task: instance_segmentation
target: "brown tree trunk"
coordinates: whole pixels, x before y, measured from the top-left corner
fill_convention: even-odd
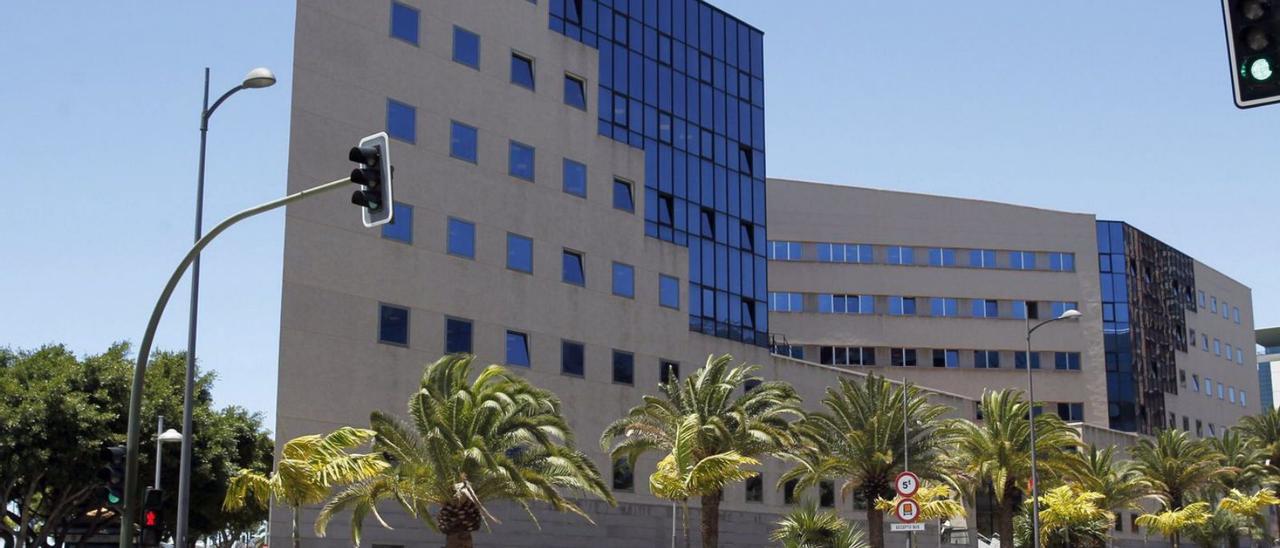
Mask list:
[[[1228,538],[1228,544],[1229,548],[1240,548],[1240,540],[1239,535],[1235,533],[1231,533]]]
[[[445,548],[473,548],[474,545],[471,532],[465,531],[461,532],[452,533],[446,536]]]
[[[867,524],[867,536],[870,548],[884,548],[885,544],[883,525],[884,519],[884,513],[874,507],[874,502],[868,504],[866,512]],[[868,500],[874,501],[873,498],[868,497]]]
[[[1006,493],[998,505],[996,529],[1002,547],[1014,545],[1014,533],[1013,518],[1016,511],[1015,505],[1016,501],[1015,498]]]
[[[719,525],[720,490],[708,495],[701,496],[701,513],[700,518],[701,522],[702,544],[702,548],[718,548]]]
[[[293,548],[301,548],[300,533],[300,509],[296,506],[291,508],[291,535]]]

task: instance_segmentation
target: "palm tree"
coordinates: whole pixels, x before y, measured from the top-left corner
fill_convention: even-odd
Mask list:
[[[917,521],[923,521],[944,520],[952,518],[965,516],[965,510],[963,504],[955,498],[955,494],[947,484],[929,484],[925,483],[920,486],[912,498],[919,506]],[[881,498],[876,500],[875,508],[883,512],[891,512],[904,497],[896,496],[893,500]]]
[[[1173,548],[1179,548],[1180,544],[1179,540],[1182,532],[1202,525],[1208,522],[1212,516],[1208,502],[1199,501],[1175,508],[1167,507],[1163,510],[1154,514],[1143,514],[1136,519],[1136,523],[1140,526],[1155,529],[1170,539]]]
[[[1209,488],[1221,472],[1218,453],[1206,442],[1191,439],[1185,431],[1168,429],[1160,432],[1154,440],[1143,438],[1132,450],[1134,466],[1148,489],[1163,505],[1164,511],[1147,519],[1162,531],[1167,531],[1174,546],[1178,546],[1178,533],[1184,527],[1201,523],[1194,511],[1182,512],[1192,493]],[[1205,505],[1205,521],[1209,516],[1209,503],[1194,503]]]
[[[1248,437],[1240,435],[1236,430],[1228,430],[1219,437],[1209,439],[1209,445],[1218,455],[1219,472],[1216,478],[1216,483],[1224,491],[1236,490],[1241,491],[1251,491],[1260,485],[1266,478],[1266,454]]]
[[[374,431],[344,427],[324,436],[311,435],[295,438],[285,444],[274,472],[267,474],[248,469],[240,470],[230,481],[223,503],[224,511],[239,511],[249,500],[266,509],[273,499],[288,506],[291,512],[291,537],[294,548],[300,547],[299,511],[302,506],[323,503],[333,485],[355,481],[374,476],[386,468],[386,463],[375,454],[351,454],[349,450],[365,445],[374,437]]]
[[[862,530],[830,511],[819,511],[813,501],[807,501],[791,512],[778,522],[769,539],[782,544],[784,548],[868,548]]]
[[[1272,506],[1280,503],[1280,499],[1269,489],[1264,488],[1252,494],[1247,494],[1237,489],[1230,489],[1225,496],[1219,501],[1218,510],[1227,513],[1234,518],[1235,525],[1227,533],[1228,543],[1231,548],[1238,548],[1240,544],[1239,539],[1240,534],[1257,535],[1262,533],[1265,529],[1265,510]]]
[[[498,365],[490,365],[469,383],[473,355],[448,355],[425,367],[419,390],[410,397],[408,405],[409,424],[380,410],[371,413],[370,426],[376,436],[373,447],[390,465],[375,476],[353,483],[325,504],[315,525],[318,534],[323,534],[329,521],[337,514],[350,509],[353,542],[359,543],[363,519],[371,514],[381,522],[375,504],[393,498],[405,511],[445,535],[448,548],[472,547],[472,533],[492,519],[484,504],[505,499],[521,506],[537,524],[529,502],[545,502],[555,510],[575,513],[590,521],[589,517],[560,491],[571,490],[615,502],[590,459],[574,447],[571,432],[561,412],[561,402],[553,393],[536,387]]]
[[[1031,477],[1030,448],[1030,417],[1032,407],[1017,390],[1007,389],[984,393],[980,405],[984,420],[980,423],[961,421],[953,466],[958,477],[969,490],[966,495],[973,499],[984,485],[991,489],[997,505],[996,530],[1002,540],[1014,538],[1013,523],[1020,499],[1025,497]],[[1067,473],[1073,449],[1080,445],[1076,432],[1054,414],[1039,414],[1034,417],[1036,430],[1037,476],[1043,485],[1049,479]]]
[[[1236,429],[1242,433],[1244,437],[1248,439],[1265,455],[1264,468],[1266,479],[1273,484],[1280,484],[1280,410],[1271,408],[1265,410],[1259,415],[1244,417]],[[1280,521],[1277,521],[1277,535],[1280,536]]]
[[[741,457],[754,458],[780,453],[794,445],[791,422],[802,415],[799,398],[786,382],[762,381],[754,375],[756,366],[732,366],[732,356],[709,356],[706,365],[687,378],[662,385],[663,397],[644,396],[643,403],[632,408],[627,415],[611,423],[602,434],[600,444],[615,460],[625,458],[633,465],[640,455],[655,450],[671,453],[676,445],[677,431],[692,417],[697,447],[690,459],[696,462],[713,455],[734,452]],[[717,547],[719,532],[719,507],[722,491],[721,487],[709,486],[707,491],[697,486],[689,495],[701,497],[701,544],[706,548]],[[748,381],[761,383],[749,391],[743,389]]]
[[[1147,489],[1140,476],[1128,460],[1117,460],[1115,454],[1116,446],[1108,446],[1102,449],[1092,445],[1079,458],[1071,461],[1068,477],[1082,489],[1102,495],[1097,501],[1098,507],[1111,512],[1140,509],[1139,502],[1147,496]]]
[[[1042,545],[1051,548],[1100,547],[1105,546],[1114,514],[1100,505],[1105,498],[1102,494],[1082,489],[1074,485],[1068,484],[1051,489],[1041,497],[1043,508],[1040,512],[1040,521]]]
[[[875,507],[875,500],[892,496],[894,477],[904,469],[904,447],[908,447],[911,467],[925,479],[936,481],[945,480],[937,465],[948,444],[950,427],[942,418],[948,410],[943,406],[929,403],[914,386],[897,385],[873,373],[863,381],[841,379],[838,387],[828,388],[822,403],[825,411],[810,414],[797,424],[797,432],[807,442],[786,456],[798,465],[779,478],[778,486],[795,479],[797,489],[812,486],[827,478],[843,479],[840,489],[842,499],[851,494],[859,495],[869,502],[866,512],[870,545],[876,548],[884,547],[883,523],[884,513]],[[909,446],[904,446],[904,424],[909,425]]]

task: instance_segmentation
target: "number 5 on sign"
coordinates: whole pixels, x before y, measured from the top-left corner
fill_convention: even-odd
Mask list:
[[[902,499],[897,504],[895,508],[895,515],[902,523],[910,523],[915,521],[919,517],[920,509],[918,503],[912,499]]]
[[[918,490],[920,483],[918,476],[913,473],[908,471],[904,471],[896,476],[895,481],[895,489],[898,495],[902,497],[907,498],[914,496]]]

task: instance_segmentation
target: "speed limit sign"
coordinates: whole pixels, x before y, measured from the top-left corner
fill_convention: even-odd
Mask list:
[[[902,523],[910,523],[915,521],[919,517],[920,511],[918,503],[912,499],[902,499],[897,504],[895,508],[895,515]]]
[[[896,476],[895,481],[895,489],[898,495],[902,497],[907,498],[914,496],[918,490],[920,485],[920,481],[917,475],[909,471],[904,471]]]

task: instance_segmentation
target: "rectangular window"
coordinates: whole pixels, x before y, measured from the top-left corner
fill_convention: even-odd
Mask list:
[[[1225,344],[1225,357],[1227,361],[1232,361],[1234,353],[1233,347],[1229,344]]]
[[[895,265],[911,265],[915,264],[914,253],[914,249],[909,247],[897,246],[889,246],[887,254],[888,264]]]
[[[512,140],[509,145],[509,175],[518,178],[530,181],[534,181],[535,158],[535,149],[531,146]]]
[[[386,129],[389,136],[408,143],[416,143],[416,107],[388,98],[386,106]]]
[[[668,360],[659,360],[659,378],[661,384],[666,384],[679,379],[680,371],[678,363]]]
[[[473,127],[459,122],[451,121],[450,153],[452,157],[473,163],[478,163],[477,129]]]
[[[584,80],[575,76],[566,73],[564,79],[564,104],[583,110],[587,110],[587,103]]]
[[[381,226],[381,238],[402,242],[408,244],[412,244],[413,230],[413,209],[410,205],[395,201],[393,213],[392,222]]]
[[[796,491],[798,483],[798,479],[792,479],[784,483],[784,503],[789,505],[797,503],[797,495]]]
[[[1236,360],[1237,364],[1242,365],[1244,364],[1244,355],[1242,349],[1236,348]]]
[[[506,333],[506,363],[513,366],[526,367],[531,366],[527,334],[515,331],[508,330]]]
[[[1049,254],[1049,266],[1050,270],[1068,272],[1075,271],[1074,253],[1064,253],[1056,252]]]
[[[562,282],[580,286],[585,286],[585,276],[583,255],[577,252],[564,249],[562,259]]]
[[[891,366],[917,366],[917,351],[914,349],[893,348],[891,351]]]
[[[451,318],[446,318],[445,333],[445,354],[464,353],[473,353],[472,338],[473,323],[468,320]]]
[[[1241,324],[1241,318],[1240,309],[1237,307],[1233,307],[1232,310],[1233,320],[1236,325]]]
[[[1203,351],[1208,352],[1210,348],[1207,335],[1202,335],[1202,347]]]
[[[1236,399],[1235,396],[1235,387],[1228,387],[1228,402],[1234,404]]]
[[[1223,300],[1221,304],[1221,310],[1223,319],[1229,319],[1230,315],[1229,314],[1229,306],[1227,301]]]
[[[915,297],[892,296],[889,298],[890,314],[899,316],[906,315],[916,315],[917,309]]]
[[[630,182],[619,179],[615,179],[613,185],[613,208],[634,214],[634,203],[632,185]]]
[[[511,83],[531,90],[535,90],[534,61],[532,58],[513,52],[511,58]]]
[[[380,304],[379,323],[379,342],[406,346],[408,345],[409,309],[392,305]]]
[[[634,354],[622,351],[614,350],[612,356],[612,381],[616,383],[630,385],[634,385]]]
[[[1239,390],[1239,402],[1242,407],[1247,407],[1246,396],[1246,390]]]
[[[768,245],[768,258],[771,260],[802,260],[802,244],[798,242],[778,241],[770,241]]]
[[[1210,302],[1210,311],[1216,314],[1218,310],[1217,300],[1216,296],[1212,296]]]
[[[657,196],[656,205],[658,216],[657,222],[660,226],[669,227],[674,227],[674,197],[669,194],[658,192]]]
[[[1217,385],[1217,395],[1219,400],[1223,400],[1225,395],[1224,386],[1220,381]]]
[[[763,479],[761,473],[756,473],[745,480],[745,502],[763,502]]]
[[[581,377],[585,376],[585,348],[583,344],[566,340],[562,342],[562,374]]]
[[[563,172],[563,184],[562,188],[565,193],[584,198],[587,196],[587,167],[583,164],[564,157],[562,166]]]
[[[771,345],[771,353],[800,360],[804,360],[804,347],[801,345]]]
[[[1206,296],[1205,292],[1201,290],[1202,291],[1198,291],[1198,295],[1199,305],[1202,308],[1206,307]]]
[[[630,491],[634,489],[634,475],[632,466],[627,458],[623,457],[615,460],[613,463],[612,478],[612,487],[614,491]]]
[[[933,366],[940,368],[956,368],[959,364],[958,358],[959,354],[958,350],[935,349],[933,352]]]
[[[623,263],[615,262],[612,265],[612,293],[617,296],[630,298],[634,298],[634,267]]]
[[[996,254],[994,250],[970,250],[970,257],[969,266],[979,268],[996,268]]]
[[[974,368],[999,368],[999,351],[992,351],[976,350],[974,353]]]
[[[1215,356],[1221,356],[1221,344],[1220,339],[1215,338],[1213,342],[1213,349]]]
[[[930,264],[932,266],[948,267],[956,265],[956,250],[945,248],[934,248],[929,250]]]
[[[1084,420],[1083,415],[1083,403],[1058,403],[1057,408],[1058,416],[1063,420],[1069,422],[1081,422]]]
[[[1192,374],[1192,382],[1191,387],[1194,392],[1200,392],[1200,380],[1198,374]]]
[[[803,312],[803,296],[801,293],[789,292],[771,292],[769,295],[769,303],[770,311],[781,312]]]
[[[659,304],[661,306],[678,310],[680,307],[680,283],[678,278],[661,274],[659,276]]]
[[[473,259],[475,258],[475,224],[455,218],[449,218],[447,229],[447,252],[453,255]]]
[[[1034,252],[1024,251],[1014,251],[1010,253],[1010,268],[1015,269],[1028,270],[1035,269],[1036,259]]]
[[[1078,310],[1078,302],[1051,302],[1051,310],[1052,318],[1057,318],[1069,310]]]
[[[419,44],[419,25],[420,17],[419,10],[399,2],[393,2],[391,9],[390,36],[404,41],[415,46]]]
[[[819,501],[820,507],[826,508],[830,508],[834,507],[835,499],[835,485],[833,481],[829,480],[821,480],[819,483]]]
[[[513,270],[528,273],[533,273],[533,243],[531,239],[523,236],[512,233],[508,233],[507,238],[507,267]]]
[[[456,25],[453,28],[453,61],[476,69],[480,69],[480,37],[476,34]]]
[[[937,317],[954,317],[958,315],[958,303],[957,299],[935,297],[931,299],[931,315]]]
[[[1080,370],[1081,366],[1081,354],[1078,352],[1055,352],[1055,370]]]
[[[996,318],[999,316],[998,311],[998,302],[995,300],[984,300],[978,299],[972,301],[972,316],[980,318]]]
[[[1027,352],[1014,352],[1015,362],[1015,369],[1026,369]],[[1031,365],[1032,369],[1040,369],[1040,355],[1037,351],[1030,354],[1031,358]]]
[[[1203,385],[1203,391],[1207,397],[1212,397],[1213,389],[1213,382],[1211,378],[1205,377]]]

